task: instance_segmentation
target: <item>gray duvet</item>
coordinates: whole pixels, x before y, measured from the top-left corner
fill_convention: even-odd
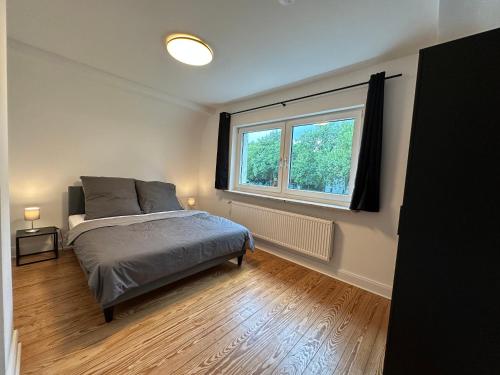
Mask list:
[[[100,219],[85,221],[70,230],[68,242],[74,246],[74,250],[88,278],[88,284],[99,303],[104,307],[112,305],[115,300],[128,290],[136,288],[218,257],[241,251],[245,247],[253,250],[253,241],[250,232],[244,227],[229,220],[200,211],[173,211],[153,214]]]

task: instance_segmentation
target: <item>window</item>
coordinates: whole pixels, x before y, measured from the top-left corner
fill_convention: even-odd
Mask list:
[[[241,157],[240,170],[240,184],[259,186],[278,187],[278,182],[280,169],[281,147],[281,128],[262,130],[242,133]]]
[[[244,192],[253,192],[271,196],[333,204],[348,205],[351,198],[358,155],[362,109],[353,111],[333,112],[332,113],[260,125],[236,127],[235,181],[234,188]]]

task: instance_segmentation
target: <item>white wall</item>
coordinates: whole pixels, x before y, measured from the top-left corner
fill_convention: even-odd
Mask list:
[[[9,65],[9,94],[11,223],[12,231],[29,226],[23,219],[23,207],[35,205],[41,207],[41,220],[34,222],[36,226],[67,226],[67,186],[75,184],[81,175],[113,176],[132,177],[140,179],[169,181],[175,183],[180,197],[197,195],[199,130],[203,128],[208,114],[194,105],[173,103],[159,94],[83,65],[14,41],[9,41],[8,55]]]
[[[500,27],[500,1],[496,0],[440,0],[439,9],[439,26],[438,31],[439,41],[446,41]]]
[[[0,261],[1,265],[0,270],[0,290],[1,298],[0,315],[0,349],[1,353],[0,358],[0,374],[7,373],[11,355],[11,342],[13,327],[12,279],[11,274],[10,239],[9,202],[8,177],[8,135],[7,112],[7,72],[6,41],[6,7],[5,0],[0,0],[0,244],[1,248]]]
[[[288,89],[284,89],[271,94],[225,106],[219,110],[232,111],[368,80],[370,74],[384,70],[389,74],[403,73],[403,77],[386,81],[384,134],[383,143],[381,213],[351,212],[279,202],[258,198],[248,198],[229,193],[217,191],[213,188],[215,168],[218,121],[218,115],[213,115],[208,121],[204,132],[200,158],[199,201],[202,208],[224,216],[229,216],[229,200],[237,200],[290,211],[334,220],[336,224],[333,258],[329,264],[322,264],[286,251],[278,251],[283,255],[323,272],[356,284],[387,296],[391,293],[397,244],[397,227],[399,215],[399,208],[402,200],[413,105],[417,63],[417,54],[391,61],[350,73],[330,76],[319,81]],[[367,86],[319,98],[272,109],[252,112],[247,114],[234,116],[232,120],[233,125],[342,107],[366,103]]]

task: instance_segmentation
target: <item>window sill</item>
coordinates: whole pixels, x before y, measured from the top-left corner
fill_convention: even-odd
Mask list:
[[[336,209],[346,211],[352,211],[347,207],[343,206],[334,204],[322,203],[309,201],[290,198],[272,196],[263,194],[253,193],[236,190],[223,190],[226,192],[241,195],[268,199],[291,203],[327,208]]]

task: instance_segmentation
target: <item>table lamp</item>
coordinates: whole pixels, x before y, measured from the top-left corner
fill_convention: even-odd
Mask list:
[[[40,219],[40,208],[38,207],[29,207],[24,209],[24,220],[27,221],[31,221],[31,229],[27,229],[26,232],[30,233],[34,233],[39,231],[40,230],[33,227],[33,222]]]
[[[196,202],[195,198],[194,197],[190,197],[189,199],[188,197],[187,203],[190,208],[193,208],[195,206]]]

